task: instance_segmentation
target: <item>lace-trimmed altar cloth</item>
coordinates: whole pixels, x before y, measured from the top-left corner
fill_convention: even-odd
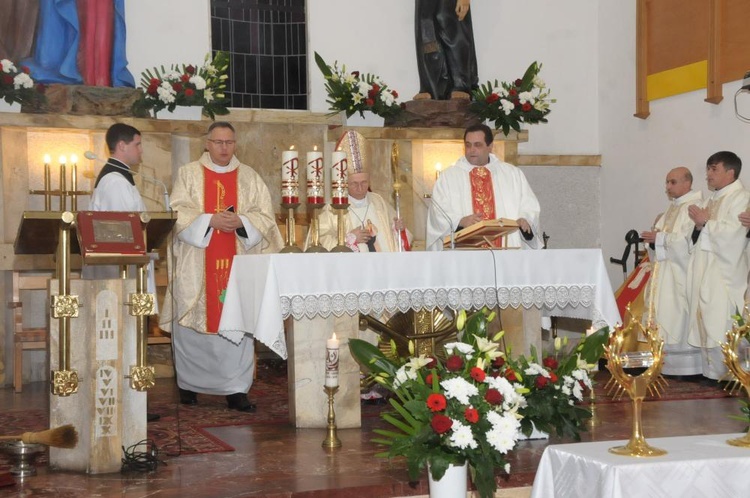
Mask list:
[[[547,315],[591,319],[596,327],[607,325],[614,327],[621,320],[600,249],[559,249],[534,251],[491,251],[487,250],[430,252],[242,255],[234,258],[218,333],[237,344],[245,334],[253,336],[283,358],[287,357],[283,320],[291,316],[296,319],[349,315],[360,313],[378,315],[382,313],[423,309],[465,309],[487,307],[539,308]]]

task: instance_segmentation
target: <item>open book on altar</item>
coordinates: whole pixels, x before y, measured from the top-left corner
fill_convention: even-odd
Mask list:
[[[515,220],[504,218],[492,220],[485,220],[460,230],[453,235],[453,243],[456,248],[507,248],[507,243],[506,236],[518,230],[519,226]],[[444,248],[450,248],[452,243],[450,234],[444,237]],[[495,241],[499,239],[499,243]]]

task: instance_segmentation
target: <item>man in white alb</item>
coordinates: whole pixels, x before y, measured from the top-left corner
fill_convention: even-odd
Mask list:
[[[652,267],[650,278],[646,288],[646,304],[642,322],[655,324],[665,342],[664,348],[665,356],[662,372],[666,375],[690,376],[700,374],[702,370],[701,365],[700,348],[688,345],[689,313],[687,279],[690,239],[694,225],[688,214],[688,207],[693,204],[699,204],[702,200],[702,192],[691,190],[693,178],[690,170],[684,167],[678,167],[670,170],[666,177],[666,192],[670,202],[666,212],[658,218],[652,230],[642,232],[641,236],[650,248]]]

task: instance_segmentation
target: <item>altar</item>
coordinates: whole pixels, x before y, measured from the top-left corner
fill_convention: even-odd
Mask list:
[[[348,339],[357,335],[357,315],[425,309],[454,310],[488,307],[538,309],[549,315],[589,319],[597,326],[614,326],[620,319],[600,249],[560,249],[533,251],[459,251],[390,253],[284,254],[235,256],[230,275],[218,334],[237,343],[247,334],[254,337],[284,359],[289,358],[290,421],[297,427],[326,427],[325,397],[323,393],[325,341],[335,330],[341,341],[340,391],[336,396],[338,428],[359,427],[359,368],[346,350]],[[284,319],[290,336],[285,335]]]

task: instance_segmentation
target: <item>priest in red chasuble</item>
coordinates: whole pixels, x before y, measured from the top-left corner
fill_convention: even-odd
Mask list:
[[[231,265],[234,255],[278,252],[283,244],[275,219],[270,193],[262,178],[251,167],[241,163],[234,154],[236,146],[235,130],[229,122],[215,122],[209,128],[205,151],[199,160],[180,167],[173,187],[171,206],[178,214],[174,252],[176,260],[172,272],[174,290],[166,296],[163,316],[172,321],[162,326],[167,330],[172,329],[176,371],[181,403],[197,404],[197,393],[226,396],[229,408],[244,411],[255,411],[255,405],[248,400],[247,393],[252,385],[254,365],[254,340],[247,336],[237,345],[217,335]]]

